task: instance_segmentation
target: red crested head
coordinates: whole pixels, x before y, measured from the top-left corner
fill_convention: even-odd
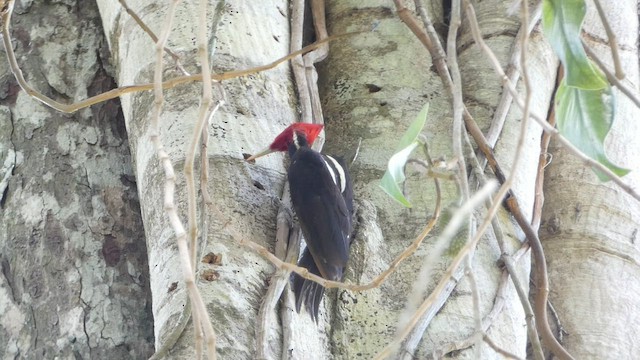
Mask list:
[[[282,151],[288,151],[289,145],[297,142],[298,147],[304,144],[309,146],[312,145],[315,140],[322,130],[324,125],[307,123],[293,123],[279,134],[274,140],[269,147],[263,151],[248,158],[247,161],[251,161],[257,158],[273,152]],[[301,141],[301,136],[305,140]]]
[[[304,136],[308,145],[312,144],[323,129],[323,125],[306,123],[293,123],[279,134],[272,143],[269,148],[274,151],[287,151],[290,144],[294,143],[295,139],[294,133],[297,136]]]

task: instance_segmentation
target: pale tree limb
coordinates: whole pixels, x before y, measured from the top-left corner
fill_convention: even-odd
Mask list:
[[[258,322],[256,328],[256,339],[257,343],[255,356],[258,360],[275,358],[269,353],[269,328],[275,321],[273,316],[273,312],[282,293],[289,281],[291,271],[284,269],[277,269],[275,273],[271,278],[270,283],[258,313]],[[279,240],[282,236],[286,236],[285,243],[288,243],[288,247],[277,252],[277,256],[281,258],[286,262],[291,263],[297,260],[301,235],[300,228],[296,226],[292,231],[289,231],[290,218],[282,220],[288,224],[284,226],[278,226],[278,232],[277,237]],[[287,343],[283,341],[283,354],[286,353]],[[286,216],[281,217],[279,212],[278,221],[278,225],[280,225],[281,218]]]
[[[527,325],[527,331],[529,340],[532,346],[532,350],[535,360],[544,360],[544,355],[538,334],[535,322],[535,316],[526,290],[524,286],[520,281],[514,264],[528,251],[529,245],[527,242],[523,243],[520,249],[513,255],[508,255],[504,234],[501,223],[497,218],[492,218],[492,224],[493,232],[502,254],[501,258],[505,266],[503,274],[510,278],[525,312],[525,318]],[[479,178],[481,182],[485,181],[483,172],[479,170]],[[489,199],[486,205],[489,208],[493,205]]]
[[[527,324],[528,337],[532,345],[534,359],[539,360],[544,360],[544,355],[536,327],[536,320],[534,312],[525,290],[524,289],[524,284],[522,284],[517,276],[513,258],[503,253],[502,259],[510,275],[515,288],[524,310]]]
[[[548,132],[543,131],[541,135],[540,146],[540,150],[535,185],[535,192],[531,223],[532,228],[537,232],[539,229],[542,217],[542,211],[545,199],[544,190],[545,169],[551,160],[548,150],[552,135]],[[553,127],[555,127],[555,110],[554,106],[550,106],[547,117],[547,122]],[[558,67],[556,78],[556,90],[563,76],[562,67]],[[555,103],[555,91],[551,99],[551,104]]]
[[[290,59],[298,92],[298,98],[302,112],[302,122],[323,124],[321,105],[317,85],[317,74],[314,64],[318,59],[326,57],[329,45],[325,44],[309,52],[303,56],[299,55]],[[267,359],[269,354],[269,331],[271,324],[276,323],[271,313],[289,282],[291,271],[279,268],[271,278],[269,287],[259,310],[258,326],[256,327],[257,355],[258,359]],[[278,216],[276,243],[276,256],[288,263],[295,263],[299,254],[301,235],[300,231],[291,234],[297,237],[296,240],[290,239],[289,232],[291,221],[279,221],[284,215],[290,213],[291,201],[288,182],[285,185]],[[290,49],[291,53],[299,51],[302,47],[304,23],[304,1],[295,1],[292,5],[291,34],[291,42]],[[323,40],[328,38],[324,22],[324,1],[312,0],[312,9],[317,39]],[[291,337],[283,337],[283,356],[289,346]],[[316,141],[313,146],[318,152],[322,149],[323,141]],[[285,305],[282,315],[289,316]],[[283,321],[283,327],[289,327],[291,323]],[[291,259],[285,258],[285,253],[295,258]],[[286,333],[291,333],[291,329],[287,329]],[[324,55],[318,55],[319,50]]]
[[[154,32],[147,26],[137,14],[136,12],[131,9],[128,5],[125,0],[118,0],[123,8],[131,17],[136,23],[151,39],[155,44],[158,40],[158,39]],[[177,68],[182,74],[187,76],[190,75],[184,68],[181,63],[181,59],[180,56],[167,47],[163,48],[167,54],[171,56],[174,60]]]
[[[572,356],[558,343],[550,329],[546,312],[546,305],[549,288],[545,257],[544,252],[535,232],[533,232],[529,223],[524,221],[523,215],[516,219],[529,240],[535,259],[538,277],[538,296],[535,303],[536,324],[545,345],[549,347],[552,352],[562,359],[572,359]],[[517,171],[517,166],[525,132],[529,117],[529,107],[531,94],[531,90],[527,74],[527,68],[526,55],[528,38],[528,34],[520,39],[523,43],[522,49],[521,66],[523,76],[523,80],[526,90],[523,119],[521,125],[521,131],[511,172],[503,187],[511,182]],[[469,1],[465,0],[467,17],[469,21],[472,34],[477,44],[482,47],[486,47],[480,33],[473,7]],[[521,4],[522,8],[522,13],[521,20],[525,28],[528,21],[528,3],[524,0]],[[520,213],[519,206],[513,206],[510,210],[514,213]],[[496,199],[502,202],[502,197]],[[510,197],[507,202],[511,199],[515,199],[514,197]],[[540,311],[543,307],[544,311]],[[509,82],[507,78],[505,81]],[[513,96],[516,98],[517,94]]]
[[[464,106],[462,95],[461,78],[457,62],[457,47],[456,42],[458,30],[461,22],[460,17],[460,6],[459,1],[453,1],[447,43],[447,60],[450,66],[451,79],[454,85],[451,89],[453,115],[452,132],[453,155],[456,160],[455,165],[457,170],[455,178],[459,190],[460,202],[464,203],[469,199],[470,193],[466,168],[462,147],[463,128],[462,117]],[[434,310],[424,314],[424,318],[416,321],[411,332],[402,345],[401,356],[408,357],[415,353],[415,349],[435,314],[435,309],[442,306],[438,305],[432,308]],[[405,317],[407,312],[413,312],[418,305],[419,300],[423,293],[427,283],[426,279],[431,278],[428,274],[431,270],[428,266],[423,266],[414,286],[405,310]],[[470,212],[466,221],[468,225],[467,235],[470,241],[474,228],[473,213]],[[450,295],[450,291],[445,291],[440,294],[439,302],[445,299]],[[474,318],[481,318],[478,308],[474,307]],[[412,19],[411,13],[406,12],[407,17]],[[401,2],[396,2],[401,7],[405,7]],[[402,327],[402,316],[398,327]],[[438,259],[432,259],[426,262],[434,262]]]
[[[208,116],[212,102],[212,89],[211,74],[208,56],[207,43],[207,0],[200,0],[198,8],[198,27],[196,35],[197,49],[197,55],[202,73],[203,84],[201,100],[191,142],[186,150],[184,170],[188,204],[188,230],[190,257],[190,262],[194,278],[197,271],[198,236],[196,187],[194,173],[194,166],[197,147],[204,128],[208,122]],[[215,357],[215,347],[216,339],[208,316],[198,311],[193,313],[194,333],[195,337],[196,359],[201,359],[203,334],[204,331],[209,357]],[[220,101],[211,112],[212,118],[222,103]]]
[[[509,266],[505,266],[503,270],[503,280],[511,279],[524,311],[529,340],[532,346],[532,350],[535,360],[544,360],[544,355],[536,327],[534,314],[532,308],[525,286],[520,282],[515,267],[515,263],[529,250],[529,244],[525,241],[517,252],[512,255],[508,255],[504,232],[501,223],[495,216],[491,221],[494,236],[502,254],[501,258],[503,262],[511,264]],[[486,178],[479,163],[473,163],[476,176],[482,185],[486,182]],[[491,199],[485,204],[488,209],[492,206]],[[488,328],[482,329],[486,332]],[[543,132],[543,134],[550,135]]]
[[[196,34],[197,48],[197,56],[203,76],[203,80],[202,93],[197,113],[197,116],[191,141],[186,149],[184,169],[185,181],[187,190],[188,210],[188,222],[190,245],[190,251],[191,265],[194,272],[197,270],[196,258],[197,254],[197,239],[198,235],[197,222],[197,209],[196,190],[194,173],[194,168],[196,153],[203,129],[208,123],[210,108],[213,102],[212,90],[211,73],[208,56],[207,45],[207,0],[200,0],[198,12],[198,29]],[[223,102],[221,100],[212,111],[210,116],[211,119]]]
[[[400,318],[398,327],[394,338],[382,351],[376,355],[375,359],[383,359],[387,358],[396,352],[401,343],[409,334],[420,319],[434,304],[435,300],[439,298],[439,295],[444,289],[464,259],[474,248],[486,228],[485,223],[483,228],[475,235],[473,240],[465,245],[451,263],[435,288],[427,298],[422,303],[415,312],[411,314],[404,311]],[[421,270],[419,275],[428,275],[432,271],[428,270],[433,266],[433,259],[437,260],[441,257],[450,241],[464,222],[469,213],[481,203],[485,201],[497,187],[496,181],[491,180],[477,192],[454,213],[451,219],[436,241],[435,244],[423,264],[423,269],[427,267],[427,270]],[[427,283],[427,278],[422,280]]]
[[[479,237],[484,231],[488,225],[489,221],[495,214],[500,203],[509,190],[514,175],[517,170],[517,164],[520,157],[519,152],[522,148],[524,132],[522,130],[516,151],[516,156],[514,160],[513,173],[512,171],[511,176],[506,179],[498,194],[495,198],[495,202],[481,227],[481,229],[474,239],[479,239]],[[429,48],[433,47],[432,42],[424,32],[415,23],[410,14],[406,15],[408,13],[398,0],[395,2],[400,16],[403,12],[405,14],[403,20],[412,30],[425,45]],[[452,90],[451,82],[448,77],[448,74],[441,74],[447,85],[447,88]],[[437,65],[437,69],[445,69],[444,64]],[[467,248],[475,243],[475,240],[466,245]],[[529,111],[525,111],[525,115],[527,115]],[[424,305],[421,309],[427,309]]]
[[[312,123],[313,119],[308,85],[304,67],[304,62],[301,54],[291,59],[291,65],[298,94],[298,102],[300,106],[301,114],[301,118],[300,122]],[[304,24],[305,0],[293,0],[291,7],[291,24],[290,47],[290,52],[295,52],[301,49],[303,44]]]
[[[411,14],[402,4],[402,0],[394,0],[398,14],[401,19],[424,45],[430,53],[434,64],[447,90],[451,94],[452,80],[442,56],[443,50],[433,26],[426,26],[427,34],[422,30]],[[533,112],[530,117],[547,132],[555,136],[562,145],[573,155],[579,158],[587,166],[605,174],[624,191],[636,199],[640,201],[640,194],[605,166],[587,156],[573,145],[552,126]],[[488,144],[484,135],[469,113],[465,108],[464,118],[467,129],[489,162],[494,172],[500,167],[492,154],[492,147]],[[499,62],[489,47],[482,40],[479,45],[506,86],[519,108],[524,109],[524,105],[514,85],[506,75]],[[500,174],[495,174],[500,180]]]
[[[291,320],[292,315],[287,308],[287,298],[292,298],[291,293],[288,289],[289,285],[290,271],[282,269],[278,269],[271,279],[269,288],[263,300],[259,313],[259,325],[256,330],[258,357],[267,356],[268,346],[268,338],[267,333],[269,324],[274,320],[264,318],[270,316],[270,312],[276,305],[284,289],[283,305],[281,311],[283,337],[282,342],[283,350],[282,355],[284,359],[293,339],[292,335]],[[291,238],[290,233],[292,224],[291,201],[288,182],[286,180],[277,217],[277,224],[275,248],[275,255],[286,262],[295,263],[300,249],[301,234],[297,231],[295,240]],[[298,95],[298,101],[301,113],[300,122],[312,123],[309,89],[306,79],[302,54],[291,58],[291,66]],[[290,52],[295,53],[303,47],[305,0],[296,0],[291,4],[290,37]],[[281,282],[285,284],[284,288],[277,292],[271,291],[275,287],[279,287]],[[288,255],[296,253],[296,258],[291,261],[287,261]]]
[[[636,106],[640,108],[640,99],[637,93],[637,91],[627,86],[620,81],[608,68],[604,63],[583,40],[583,46],[587,54],[598,66],[603,72],[612,85],[616,87],[632,101]]]
[[[444,53],[438,37],[427,15],[423,5],[420,1],[416,1],[416,7],[422,18],[427,33],[424,32],[417,24],[410,13],[404,7],[400,1],[395,1],[399,16],[422,42],[431,54],[434,63],[444,83],[450,94],[453,94],[454,88],[452,79],[446,63],[443,60]],[[464,116],[465,122],[469,131],[473,134],[476,141],[480,146],[484,145],[483,151],[489,159],[491,159],[494,166],[494,171],[499,168],[495,159],[480,130],[471,116],[465,108]],[[505,179],[505,176],[498,176],[502,183]],[[527,34],[531,31],[531,27],[527,27]],[[520,46],[515,45],[517,49]]]
[[[414,358],[415,350],[420,342],[426,329],[439,310],[447,300],[461,278],[463,274],[462,268],[450,277],[446,285],[440,295],[435,301],[435,305],[420,318],[413,330],[405,339],[399,352],[399,358],[403,360],[410,360]],[[434,179],[436,191],[436,206],[434,210],[434,215],[425,229],[429,228],[431,224],[437,223],[441,209],[441,193],[439,177],[434,175],[432,170],[434,164],[429,152],[428,145],[426,139],[422,139],[423,148],[427,162],[426,164],[421,161],[415,160],[411,160],[417,163],[428,169],[428,175]],[[424,236],[420,236],[408,247],[403,252],[394,262],[399,262],[399,259],[410,256],[419,246],[422,238],[426,237],[426,232],[423,231]],[[392,265],[388,270],[395,269]],[[454,180],[453,176],[448,180]]]
[[[423,334],[433,319],[444,305],[459,282],[464,275],[464,268],[459,266],[447,279],[437,297],[433,300],[432,304],[419,319],[416,324],[413,331],[407,335],[398,352],[398,358],[401,360],[412,360],[416,359],[415,352],[420,342],[424,338]],[[441,281],[446,280],[443,276]],[[469,346],[474,344],[472,342]]]
[[[523,308],[527,325],[527,331],[529,340],[532,346],[532,350],[535,360],[544,360],[544,355],[535,322],[535,316],[526,290],[524,286],[520,281],[514,264],[519,260],[521,256],[525,254],[529,248],[528,242],[523,243],[520,249],[513,255],[508,255],[504,234],[501,223],[496,217],[491,220],[494,235],[502,254],[501,258],[505,265],[503,272],[512,282]],[[479,178],[481,182],[485,182],[486,180],[482,171],[479,171]],[[489,200],[486,205],[488,209],[494,204]]]
[[[323,112],[317,85],[318,75],[314,64],[326,58],[329,52],[329,47],[327,42],[303,56],[306,81],[309,91],[310,100],[312,115],[312,123],[324,124]],[[326,29],[325,8],[324,0],[311,0],[311,6],[312,10],[314,27],[317,40],[323,40],[328,38],[328,34]]]
[[[269,279],[269,286],[265,295],[262,300],[258,313],[258,320],[256,326],[256,359],[268,359],[272,357],[269,351],[269,335],[270,326],[276,322],[272,314],[276,306],[279,299],[289,280],[290,271],[278,268]],[[277,216],[275,246],[275,256],[285,262],[291,262],[288,256],[293,245],[297,242],[299,250],[300,232],[291,231],[292,223],[292,217],[289,208],[283,203],[286,201],[290,203],[290,200],[285,199],[288,193],[288,181],[283,188],[283,198]],[[290,325],[282,323],[283,328]],[[283,338],[283,350],[284,352],[285,343]],[[293,237],[299,237],[294,240]],[[297,254],[293,261],[297,258]]]
[[[453,0],[451,3],[451,17],[447,39],[447,61],[453,84],[452,91],[453,123],[452,134],[453,154],[457,161],[458,177],[460,184],[460,195],[464,203],[469,197],[469,190],[466,166],[466,162],[464,158],[462,144],[463,138],[462,134],[463,128],[462,118],[464,107],[462,96],[462,82],[457,60],[457,49],[456,42],[458,30],[461,23],[460,12],[460,0]]]
[[[507,351],[503,349],[493,342],[488,336],[488,335],[484,334],[483,338],[484,342],[488,344],[493,350],[502,355],[506,358],[518,360],[519,360],[523,359],[519,357],[518,356]]]
[[[472,296],[473,314],[474,318],[475,334],[473,334],[471,338],[475,338],[474,343],[474,355],[475,359],[480,359],[484,332],[482,328],[482,319],[480,315],[480,297],[476,280],[473,271],[471,254],[468,254],[465,259],[465,276],[466,276],[470,286]]]
[[[283,324],[282,331],[283,343],[281,360],[295,360],[291,351],[294,348],[290,347],[294,340],[295,334],[291,325],[294,321],[294,317],[296,312],[295,307],[295,297],[292,291],[286,290],[282,298],[281,317]],[[300,235],[297,240],[297,244],[293,253],[299,253],[300,245]]]
[[[449,28],[447,39],[447,61],[453,84],[452,91],[453,122],[452,137],[453,150],[454,156],[458,159],[457,166],[458,177],[460,184],[460,194],[462,201],[466,202],[470,196],[470,191],[468,181],[467,168],[462,146],[463,138],[463,124],[462,119],[464,110],[464,106],[462,94],[462,83],[460,71],[458,64],[457,45],[457,41],[458,30],[461,23],[461,7],[460,0],[452,0],[451,5]],[[481,354],[481,344],[482,342],[481,331],[482,322],[480,312],[480,301],[477,286],[472,268],[472,252],[466,256],[465,263],[465,273],[470,285],[472,297],[474,324],[476,330],[475,353],[475,358],[479,359]],[[471,240],[475,224],[473,211],[470,211],[467,220],[468,227],[467,236],[468,236],[467,243]]]
[[[625,79],[625,75],[620,61],[619,53],[619,49],[616,36],[611,27],[606,17],[606,15],[599,0],[593,0],[602,23],[608,38],[608,40],[611,50],[615,71],[615,77],[619,80]]]
[[[482,331],[485,335],[503,309],[505,304],[505,299],[507,295],[509,279],[509,272],[505,269],[502,274],[501,278],[491,311],[482,319]],[[434,351],[434,358],[441,358],[454,351],[459,351],[473,346],[476,340],[475,337],[475,333],[465,339],[449,343]],[[527,252],[529,248],[528,244],[524,243],[522,247],[512,256],[514,262],[519,260]],[[409,360],[414,358],[413,357],[405,359]],[[531,311],[531,316],[534,316]]]
[[[547,132],[551,133],[571,154],[583,161],[586,166],[599,171],[605,174],[624,191],[636,199],[640,201],[640,194],[628,184],[624,183],[620,177],[613,173],[610,169],[589,157],[572,144],[553,127],[543,119],[532,112],[530,117]],[[494,54],[481,37],[475,38],[477,43],[483,51],[499,76],[507,86],[507,88],[512,95],[519,108],[524,109],[525,106],[516,89],[514,84],[510,82],[501,66],[499,61]],[[468,129],[474,137],[474,140],[479,141],[472,129]],[[487,151],[483,150],[485,157],[490,150],[490,147]],[[477,21],[473,27],[478,28]]]
[[[202,196],[204,204],[208,207],[212,202],[212,200],[208,190],[209,170],[208,152],[209,132],[209,126],[211,125],[213,117],[216,113],[214,111],[210,111],[207,123],[202,128],[201,137],[200,144],[201,142],[200,157],[201,160],[200,165],[200,189]]]
[[[11,43],[11,36],[9,27],[13,6],[13,0],[9,0],[4,8],[0,10],[0,15],[2,26],[3,43],[8,59],[11,70],[18,83],[25,93],[31,97],[56,110],[65,113],[73,113],[81,109],[130,93],[153,90],[155,85],[151,83],[144,84],[123,86],[97,95],[75,103],[66,104],[56,101],[37,91],[26,81],[18,64]],[[325,43],[346,37],[353,36],[362,32],[350,32],[352,33],[341,34],[330,36],[305,47],[300,50],[287,55],[268,64],[243,70],[232,71],[220,74],[212,74],[211,79],[217,81],[223,81],[253,74],[272,69],[296,56],[309,52],[321,46]],[[186,84],[198,81],[202,81],[202,73],[193,75],[176,77],[168,80],[161,83],[162,89],[170,89],[180,85]]]
[[[520,64],[522,75],[522,80],[525,90],[525,101],[523,113],[523,119],[521,123],[521,131],[515,158],[511,170],[510,178],[515,177],[516,171],[516,166],[521,147],[524,145],[524,139],[530,119],[530,107],[532,92],[528,69],[528,60],[527,55],[528,51],[529,31],[522,32],[518,42],[521,43]],[[506,264],[517,292],[521,299],[525,299],[525,294],[523,286],[518,287],[519,280],[511,258],[506,257]],[[523,0],[520,5],[521,9],[521,27],[525,29],[529,28],[529,5],[527,1]],[[558,348],[559,342],[550,346],[554,353],[568,355],[565,349],[561,347]],[[545,267],[537,267],[536,263],[536,268],[540,269],[540,273],[543,277],[548,278],[548,274]],[[541,246],[536,254],[537,259],[541,258],[546,262]],[[471,9],[470,15],[475,19],[475,13],[473,8],[469,5]],[[541,327],[548,327],[548,323],[546,318],[539,319],[546,322]],[[523,307],[527,307],[528,302],[521,301]],[[530,223],[526,222],[527,228],[531,230]],[[522,222],[524,217],[523,215],[520,220]],[[531,339],[533,344],[536,339]],[[532,319],[536,325],[535,319]]]
[[[501,133],[507,116],[510,110],[513,99],[512,94],[507,90],[503,83],[503,89],[500,101],[496,108],[488,131],[485,136],[489,145],[493,148],[496,144]],[[517,83],[520,77],[519,64],[522,52],[522,41],[515,41],[513,47],[510,60],[506,70],[506,75],[509,79],[511,83]],[[518,31],[516,39],[521,38],[525,33],[530,35],[540,18],[542,11],[542,1],[540,1],[533,10],[527,27],[522,25]]]
[[[444,83],[450,94],[452,93],[452,81],[446,65],[442,58],[442,49],[437,36],[430,22],[425,25],[430,36],[427,35],[417,24],[407,9],[403,7],[400,0],[396,0],[395,3],[400,17],[414,33],[431,53],[433,61]],[[497,162],[493,156],[491,148],[487,143],[482,133],[469,113],[465,111],[464,117],[467,128],[473,136],[475,141],[489,160],[490,165],[498,178],[501,182],[505,182],[506,180]],[[524,108],[523,104],[514,88],[502,71],[500,75],[508,86],[508,89],[520,107]],[[527,225],[522,217],[522,213],[518,211],[514,215],[517,219],[521,218],[519,223],[523,226]],[[510,209],[512,208],[519,210],[515,197],[511,196]],[[550,131],[557,135],[557,131],[547,124],[540,124],[546,131]],[[490,213],[494,213],[497,209],[497,204],[491,208]],[[494,55],[491,60],[499,66],[499,63]],[[485,221],[478,231],[483,232],[483,228],[487,226]],[[535,116],[533,116],[536,121],[541,122]],[[490,49],[485,49],[490,52]]]
[[[163,50],[171,30],[176,7],[181,0],[172,0],[167,11],[165,26],[155,47],[156,63],[154,74],[154,94],[155,98],[150,121],[150,137],[164,170],[166,180],[165,184],[164,207],[172,227],[175,231],[184,281],[187,289],[192,307],[196,339],[199,328],[203,327],[207,341],[207,353],[209,359],[216,359],[215,336],[207,311],[195,281],[195,273],[191,263],[187,241],[187,235],[177,212],[174,199],[175,183],[175,173],[168,154],[164,149],[160,139],[159,128],[159,121],[164,101],[162,82],[163,65],[162,58]],[[202,346],[196,343],[196,352]],[[195,319],[202,319],[197,323]]]

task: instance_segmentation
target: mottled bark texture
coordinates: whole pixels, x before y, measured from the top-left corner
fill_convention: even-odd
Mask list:
[[[0,62],[0,304],[0,356],[4,359],[70,359],[145,358],[153,352],[153,329],[146,248],[135,181],[130,160],[129,146],[119,101],[112,101],[69,115],[59,113],[42,105],[21,91],[10,72],[4,53]],[[26,78],[37,89],[58,101],[71,102],[108,90],[116,84],[107,71],[108,55],[97,8],[93,1],[18,1],[13,15],[12,30],[14,48]]]
[[[554,160],[547,169],[544,192],[546,197],[540,233],[548,260],[551,292],[550,299],[558,313],[559,321],[564,331],[564,344],[576,359],[637,359],[640,352],[640,242],[640,204],[611,182],[601,183],[592,171],[553,141],[550,148]],[[633,171],[623,179],[637,190],[640,186],[640,121],[640,110],[621,93],[616,91],[615,122],[606,143],[607,154],[613,162]],[[622,65],[627,77],[624,81],[637,89],[640,79],[638,61],[638,3],[634,0],[601,2],[617,37]],[[593,3],[588,0],[585,24],[585,41],[603,61],[613,69],[606,33],[602,27]]]
[[[220,109],[209,125],[209,191],[223,218],[201,206],[198,224],[208,223],[208,227],[200,229],[199,249],[202,257],[210,252],[222,257],[221,263],[207,264],[197,261],[199,270],[215,271],[215,277],[197,275],[196,279],[218,336],[217,350],[220,357],[226,359],[254,359],[255,324],[259,305],[266,291],[267,279],[274,269],[268,261],[239,244],[233,233],[273,249],[277,211],[285,177],[282,155],[269,156],[253,164],[245,163],[242,152],[253,153],[267,146],[280,131],[295,120],[295,98],[288,63],[273,70],[224,82],[227,103]],[[157,349],[181,336],[169,356],[174,359],[193,357],[193,326],[189,322],[184,333],[180,329],[186,315],[184,309],[188,300],[179,261],[174,230],[169,225],[163,207],[165,175],[150,141],[150,111],[153,105],[153,94],[146,92],[123,97],[122,102],[138,181],[143,219],[147,236]],[[288,53],[289,22],[287,0],[230,2],[210,1],[208,21],[213,70],[218,73],[266,64]],[[110,0],[98,0],[100,11],[114,61],[116,77],[121,85],[151,81],[155,62],[153,42],[121,8],[118,3]],[[176,204],[185,225],[186,199],[182,172],[187,144],[191,141],[201,89],[201,82],[165,91],[164,109],[160,122],[161,140],[170,157],[177,174]],[[197,2],[181,2],[177,9],[168,46],[180,55],[187,69],[194,74],[200,71],[195,63],[195,41]],[[131,6],[158,35],[166,26],[167,2],[148,0],[131,2]],[[166,79],[180,75],[166,55]],[[275,354],[280,352],[280,339],[272,339]]]
[[[352,261],[347,276],[353,281],[365,282],[382,269],[411,242],[428,220],[434,208],[435,194],[433,182],[408,165],[407,193],[414,207],[404,210],[378,188],[387,160],[396,149],[398,140],[425,103],[430,103],[429,115],[423,134],[427,140],[433,157],[452,159],[452,126],[451,100],[434,69],[428,52],[399,19],[391,2],[328,1],[329,32],[333,34],[366,29],[375,24],[375,31],[332,44],[330,57],[320,76],[328,131],[328,147],[338,153],[352,153],[362,138],[359,158],[352,167],[356,198],[360,204],[358,236],[352,247]],[[388,343],[412,285],[430,251],[429,247],[442,227],[438,227],[415,254],[380,288],[360,293],[338,290],[337,315],[332,334],[338,358],[370,358]],[[472,39],[467,23],[463,22],[457,41],[457,51],[462,79],[465,104],[483,130],[488,128],[502,92],[501,82]],[[467,280],[462,279],[430,325],[413,356],[425,358],[449,343],[467,338],[474,332],[471,292]],[[474,2],[483,35],[504,66],[508,63],[520,23],[518,17],[507,15],[507,3],[501,1]],[[509,287],[503,309],[487,333],[502,347],[524,357],[526,341],[523,311],[513,289]],[[545,117],[554,83],[546,74],[554,74],[557,63],[540,34],[536,32],[530,43],[529,60],[531,74],[536,92],[532,100],[534,112]],[[501,254],[495,240],[488,236],[480,242],[474,257],[474,271],[479,287],[482,317],[486,316],[494,305],[501,269],[495,265]],[[541,129],[532,124],[528,129],[523,157],[514,186],[526,214],[530,216]],[[495,153],[505,171],[509,172],[522,119],[522,113],[516,109],[510,112]],[[507,237],[507,251],[512,252],[520,246],[521,237],[503,212],[499,217]],[[447,36],[438,1],[426,1],[427,8],[443,39]],[[454,183],[444,181],[444,205],[450,204],[458,198]],[[450,258],[446,256],[436,267],[430,284],[437,282]],[[525,258],[519,264],[520,278],[526,285],[530,262]],[[482,345],[482,359],[502,358],[487,346]],[[466,350],[451,355],[457,358],[471,358],[474,352]],[[409,7],[413,1],[403,1]],[[413,354],[400,354],[410,358]]]

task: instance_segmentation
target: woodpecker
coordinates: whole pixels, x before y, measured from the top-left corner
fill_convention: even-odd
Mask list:
[[[298,218],[307,246],[299,260],[298,266],[306,268],[312,273],[329,280],[338,281],[343,279],[343,273],[348,260],[352,229],[353,203],[352,183],[343,159],[319,153],[310,147],[321,131],[324,125],[304,123],[294,123],[277,136],[267,149],[247,159],[249,161],[273,152],[288,151],[290,158],[288,174],[292,204]],[[305,279],[294,273],[292,277],[292,286],[296,299],[296,309],[299,314],[303,302],[313,320],[317,322],[319,308],[325,288],[315,282]]]

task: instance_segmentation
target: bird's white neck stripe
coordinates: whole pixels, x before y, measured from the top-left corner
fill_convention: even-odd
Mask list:
[[[293,131],[292,138],[293,136],[293,141],[296,148],[296,149],[300,149],[300,146],[299,139],[298,135],[296,131]]]
[[[323,160],[333,180],[334,184],[338,185],[337,184],[337,181],[335,173],[332,167],[323,157]]]
[[[340,164],[333,157],[326,155],[325,157],[331,161],[333,166],[330,166],[325,159],[325,163],[331,174],[333,178],[335,184],[338,185],[338,182],[335,176],[335,174],[333,170],[334,169],[338,172],[338,176],[340,181],[340,184],[339,184],[341,192],[345,192],[344,191],[346,187],[346,180],[344,170]]]

